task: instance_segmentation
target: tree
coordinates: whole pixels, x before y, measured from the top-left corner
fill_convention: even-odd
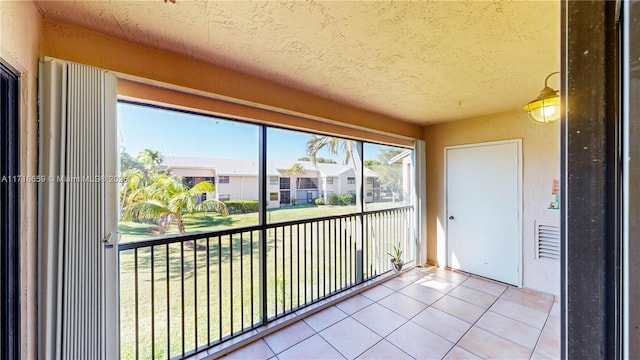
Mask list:
[[[143,166],[135,159],[128,154],[124,148],[122,148],[120,156],[120,173],[123,180],[120,189],[120,210],[122,212],[127,204],[127,200],[129,197],[130,192],[134,191],[142,187],[144,183],[144,181],[148,174],[143,171]]]
[[[184,183],[182,178],[174,175],[166,174],[153,174],[153,182],[132,192],[129,197],[130,201],[123,211],[122,220],[129,221],[138,216],[150,217],[157,220],[161,231],[167,226],[173,224],[178,225],[178,230],[181,235],[185,234],[184,218],[199,212],[208,212],[215,211],[227,216],[227,208],[221,201],[214,199],[209,199],[202,201],[200,197],[203,192],[212,192],[216,189],[210,181],[201,182],[190,188]]]
[[[163,162],[163,158],[160,152],[156,150],[149,149],[145,149],[140,152],[136,159],[139,163],[143,165],[145,169],[148,173],[155,173],[158,166]]]
[[[361,147],[358,147],[355,141],[327,136],[323,136],[313,135],[307,142],[307,155],[310,156],[311,160],[314,165],[317,164],[317,155],[322,149],[326,149],[335,155],[339,155],[341,152],[344,155],[343,164],[347,166],[351,160],[354,167],[356,185],[356,189],[358,190],[362,188],[362,179],[361,175],[362,171],[362,165],[359,160],[362,158]],[[361,196],[360,191],[357,191],[356,202],[358,209],[361,207]]]
[[[297,195],[298,185],[298,176],[304,174],[306,171],[303,166],[299,163],[294,163],[291,168],[289,168],[286,172],[286,174],[292,177],[294,185],[294,196],[292,196],[291,200],[293,205],[295,205],[296,201],[296,199],[295,195]]]
[[[162,163],[163,157],[159,151],[150,149],[145,149],[138,154],[134,160],[123,148],[120,155],[121,171],[121,176],[123,180],[120,196],[120,206],[122,212],[131,199],[129,194],[146,186],[152,183],[157,171],[158,166]]]
[[[376,166],[380,164],[380,162],[376,160],[364,160],[364,167],[369,169],[373,169]]]
[[[325,148],[333,154],[338,155],[341,151],[344,156],[343,164],[347,165],[351,159],[356,167],[357,165],[354,156],[354,151],[356,147],[355,141],[327,136],[323,136],[313,135],[307,142],[307,155],[310,156],[312,163],[317,164],[319,161],[317,155],[321,149]]]
[[[336,161],[332,159],[320,157],[317,157],[316,159],[316,163],[323,163],[332,164],[336,164]],[[299,161],[310,161],[312,160],[308,157],[302,157],[297,159]]]
[[[378,174],[380,183],[381,189],[386,189],[392,192],[392,200],[394,202],[403,189],[402,178],[402,166],[398,164],[391,164],[390,160],[404,151],[400,149],[391,149],[380,153],[378,156],[379,161],[375,161],[372,166],[371,169]]]

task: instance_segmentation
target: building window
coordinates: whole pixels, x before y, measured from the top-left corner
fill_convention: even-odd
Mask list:
[[[284,190],[285,189],[290,189],[290,178],[280,178],[280,189]]]
[[[326,182],[328,184],[333,184],[333,177],[327,177]]]
[[[229,184],[229,176],[219,176],[218,181],[219,184]]]
[[[348,177],[347,180],[347,184],[355,184],[355,177]]]
[[[371,177],[367,177],[367,184],[373,184],[373,180],[375,180]]]
[[[368,197],[372,197],[373,196],[373,192],[371,191],[367,191],[366,197],[367,196]]]
[[[226,201],[230,200],[230,194],[220,194],[219,197],[219,201]]]
[[[315,181],[315,179],[309,178],[301,178],[297,181],[299,181],[299,185],[298,188],[301,189],[317,189],[317,185]]]
[[[347,191],[348,194],[355,195],[356,194],[355,190],[351,190]]]
[[[278,185],[278,177],[276,176],[270,176],[269,179],[269,184],[272,185]]]
[[[276,192],[271,192],[270,195],[270,201],[278,201],[278,193]]]

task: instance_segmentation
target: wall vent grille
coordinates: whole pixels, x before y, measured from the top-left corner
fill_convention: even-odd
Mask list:
[[[537,229],[537,252],[538,258],[544,259],[559,260],[560,258],[560,227],[558,226],[538,224]]]

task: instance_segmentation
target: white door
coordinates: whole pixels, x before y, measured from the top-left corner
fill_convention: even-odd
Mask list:
[[[447,247],[448,265],[452,268],[461,270],[517,286],[521,286],[521,238],[520,201],[521,197],[520,140],[478,144],[470,146],[445,148],[446,153]]]

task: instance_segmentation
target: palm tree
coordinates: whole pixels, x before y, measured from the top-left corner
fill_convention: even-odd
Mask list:
[[[304,167],[304,166],[299,163],[296,162],[296,163],[292,165],[292,167],[287,170],[286,174],[292,177],[294,185],[294,196],[291,197],[291,201],[294,206],[296,203],[296,198],[298,187],[298,176],[304,174],[306,171]]]
[[[343,165],[347,165],[351,160],[354,166],[356,185],[356,209],[359,213],[363,210],[362,205],[362,164],[360,160],[362,157],[362,146],[358,146],[355,141],[327,136],[321,136],[313,135],[307,142],[307,154],[315,165],[317,162],[317,155],[320,150],[324,148],[328,149],[333,155],[338,155],[340,151],[344,153]],[[362,232],[362,226],[356,226],[356,269],[363,269]],[[357,271],[357,280],[362,281],[361,271]],[[377,253],[375,247],[375,242],[372,242],[373,253]],[[363,218],[357,217],[355,221],[361,222]],[[325,192],[325,202],[327,201]]]
[[[145,149],[139,153],[136,160],[143,165],[147,173],[155,173],[158,165],[162,164],[163,158],[160,152],[156,150],[149,149]]]
[[[319,161],[317,155],[321,149],[325,148],[329,150],[332,154],[337,155],[342,151],[344,154],[343,164],[347,165],[351,159],[355,166],[358,166],[354,156],[358,155],[357,151],[354,153],[357,147],[355,141],[327,136],[323,136],[313,135],[307,142],[307,150],[306,152],[315,166]]]
[[[133,191],[129,196],[130,201],[123,211],[122,220],[129,221],[138,216],[149,217],[157,220],[159,228],[163,230],[167,225],[176,224],[181,235],[185,234],[184,218],[199,212],[219,212],[224,216],[228,215],[226,205],[217,199],[209,199],[202,201],[200,197],[203,192],[212,192],[216,189],[210,181],[201,182],[190,188],[184,183],[182,178],[174,175],[160,174],[154,174],[153,182],[146,186]]]
[[[321,149],[328,149],[333,155],[338,155],[342,152],[344,156],[343,161],[343,165],[348,165],[350,161],[353,163],[356,183],[356,199],[357,209],[361,211],[361,196],[360,191],[362,187],[362,166],[360,159],[362,158],[361,149],[354,140],[350,140],[328,136],[323,136],[313,135],[307,142],[307,147],[306,154],[310,157],[313,164],[316,165],[318,157],[317,156]],[[325,202],[327,201],[325,193]]]

